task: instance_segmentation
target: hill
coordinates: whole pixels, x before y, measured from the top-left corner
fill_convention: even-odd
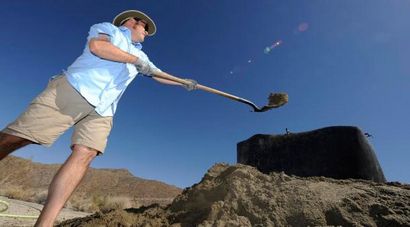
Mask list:
[[[172,199],[182,191],[180,188],[157,181],[144,179],[133,176],[127,169],[98,169],[90,168],[82,182],[68,202],[67,207],[77,210],[91,212],[101,210],[108,210],[112,208],[138,207],[142,205],[149,205],[153,203],[166,204],[170,203]],[[45,164],[37,163],[21,158],[13,156],[9,156],[0,162],[0,194],[7,197],[17,199],[43,204],[45,201],[49,184],[60,166],[57,164]]]

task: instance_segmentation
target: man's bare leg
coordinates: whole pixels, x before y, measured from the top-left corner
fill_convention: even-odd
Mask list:
[[[74,145],[72,153],[69,157],[61,167],[54,177],[49,187],[47,200],[45,205],[35,225],[35,226],[40,227],[46,227],[53,226],[53,224],[60,211],[69,198],[84,176],[91,162],[97,155],[98,151],[81,145]]]
[[[16,136],[3,133],[0,132],[0,160],[1,160],[14,151],[29,144],[32,144],[33,142],[29,140],[19,137]]]

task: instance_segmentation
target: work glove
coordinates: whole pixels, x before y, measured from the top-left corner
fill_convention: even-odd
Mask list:
[[[139,73],[141,73],[145,75],[149,76],[154,73],[154,70],[147,61],[141,60],[143,59],[138,58],[136,62],[134,64],[136,67]]]
[[[198,85],[197,81],[190,79],[183,79],[187,82],[188,82],[187,84],[183,84],[183,87],[189,91],[191,91],[197,89],[197,83]]]

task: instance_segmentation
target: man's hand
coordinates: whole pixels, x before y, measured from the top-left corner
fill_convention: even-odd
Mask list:
[[[139,73],[145,74],[145,75],[149,76],[154,73],[154,69],[151,67],[149,63],[145,61],[140,59],[141,58],[137,58],[137,60],[134,64],[136,67]]]
[[[183,83],[183,87],[184,87],[189,91],[191,91],[197,89],[197,83],[198,85],[197,81],[190,79],[183,79],[188,83],[184,84]]]
[[[173,85],[178,85],[183,87],[189,91],[190,91],[194,90],[198,88],[198,84],[197,81],[190,79],[184,79],[177,77],[171,75],[165,72],[161,71],[156,71],[158,72],[153,72],[153,78],[159,82],[166,84]]]

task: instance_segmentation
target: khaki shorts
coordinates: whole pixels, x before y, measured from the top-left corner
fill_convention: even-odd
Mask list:
[[[45,90],[31,102],[27,110],[12,123],[7,126],[2,132],[27,139],[35,143],[47,146],[51,146],[57,138],[73,125],[74,131],[72,137],[72,145],[76,144],[83,145],[103,153],[107,143],[108,136],[112,127],[112,117],[104,117],[95,112],[95,108],[91,105],[71,86],[63,75],[61,75],[51,80]]]

